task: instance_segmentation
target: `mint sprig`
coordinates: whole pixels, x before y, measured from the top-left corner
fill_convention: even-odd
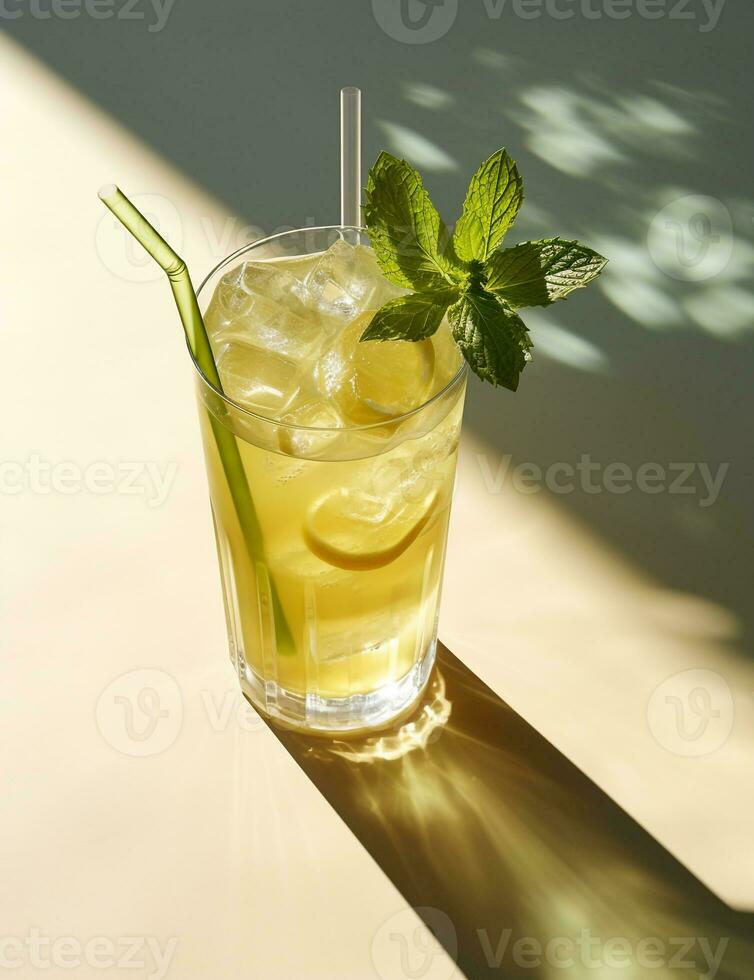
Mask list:
[[[380,268],[388,280],[413,292],[389,302],[376,312],[360,340],[423,340],[435,333],[446,315],[455,340],[472,370],[485,381],[516,391],[523,368],[531,358],[532,339],[516,308],[551,304],[598,277],[608,260],[580,243],[554,238],[503,249],[501,244],[519,212],[524,198],[523,183],[513,159],[501,148],[480,166],[470,182],[461,216],[451,238],[417,171],[405,161],[383,152],[369,173],[364,211],[365,224]]]

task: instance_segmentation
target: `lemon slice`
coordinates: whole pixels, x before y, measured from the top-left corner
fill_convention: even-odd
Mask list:
[[[330,565],[347,570],[372,570],[388,565],[406,551],[427,525],[436,510],[439,493],[433,490],[419,501],[410,501],[400,498],[391,503],[358,489],[342,488],[333,491],[320,498],[309,512],[304,529],[304,541],[314,555]]]
[[[320,365],[320,387],[335,401],[344,417],[352,424],[371,424],[388,422],[421,405],[431,391],[435,368],[435,349],[430,339],[418,342],[396,341],[383,342],[375,341],[360,342],[360,337],[374,315],[373,311],[361,314],[348,325]]]
[[[379,415],[390,418],[401,415],[421,405],[431,387],[434,371],[435,356],[434,347],[430,340],[414,342],[393,340],[388,342],[368,341],[357,345],[354,354],[354,383],[357,396],[370,409]]]

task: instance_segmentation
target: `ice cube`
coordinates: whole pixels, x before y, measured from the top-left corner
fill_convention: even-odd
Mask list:
[[[458,447],[462,405],[458,405],[444,420],[431,419],[430,423],[433,427],[417,436],[413,433],[404,441],[375,458],[374,464],[370,469],[366,486],[369,493],[385,502],[386,506],[398,509],[401,502],[415,502],[424,499],[430,492],[437,492],[442,498],[449,490],[449,465],[445,463]]]
[[[234,336],[246,342],[278,353],[292,360],[303,361],[316,355],[326,340],[327,333],[319,317],[314,313],[300,318],[284,307],[261,299],[256,302],[251,314],[236,321],[232,327]],[[218,340],[228,335],[225,331]]]
[[[340,390],[348,381],[352,373],[352,352],[342,341],[342,337],[339,337],[321,353],[313,368],[312,377],[317,390],[326,398],[335,398]]]
[[[213,310],[220,318],[231,319],[246,315],[251,311],[256,300],[261,297],[289,307],[291,311],[299,315],[304,313],[303,301],[306,295],[303,281],[280,262],[258,261],[248,261],[237,266],[222,277],[215,290],[212,303]]]
[[[307,277],[306,285],[310,301],[321,312],[331,316],[350,319],[368,309],[376,309],[392,298],[404,292],[392,285],[383,277],[372,250],[362,245],[353,246],[342,240],[337,240],[321,257]]]
[[[397,653],[404,617],[412,615],[408,610],[400,609],[397,604],[381,609],[363,599],[357,608],[366,610],[361,615],[336,617],[326,617],[321,611],[321,607],[331,605],[325,589],[315,586],[307,591],[308,619],[309,627],[306,638],[310,656],[316,663],[325,664],[347,659],[353,663],[355,657],[365,658],[359,662],[360,669],[365,669],[371,660],[374,664],[373,669]],[[356,605],[351,585],[349,591],[349,606]]]
[[[304,304],[306,297],[306,291],[303,280],[296,275],[281,260],[276,261],[254,262],[249,261],[243,264],[240,284],[243,289],[253,296],[261,296],[288,307],[294,313],[305,316],[306,310]]]
[[[243,287],[243,266],[239,266],[224,275],[216,286],[209,305],[205,314],[205,322],[210,336],[214,330],[218,330],[229,321],[244,314],[251,305],[253,298]]]
[[[247,262],[225,275],[218,285],[205,317],[207,328],[215,351],[219,356],[225,344],[239,342],[276,352],[292,360],[301,360],[312,355],[322,344],[327,333],[319,316],[304,305],[301,297],[306,295],[302,281],[286,269],[267,263]]]
[[[288,455],[305,458],[319,457],[332,450],[342,433],[344,422],[333,403],[316,396],[295,402],[280,420],[287,425],[280,427],[279,434],[281,449]]]
[[[365,283],[365,287],[357,286],[358,291],[366,298],[366,304],[362,303],[362,309],[376,310],[390,300],[406,294],[410,291],[395,285],[385,278],[380,268],[373,250],[363,245],[356,246],[352,274],[357,284]]]
[[[299,388],[301,373],[301,365],[273,351],[238,342],[231,342],[224,347],[218,361],[218,369],[224,390],[229,397],[245,407],[266,417],[279,418],[294,398]]]

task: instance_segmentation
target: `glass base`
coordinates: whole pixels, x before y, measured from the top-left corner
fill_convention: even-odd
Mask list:
[[[410,671],[397,681],[385,685],[371,692],[342,698],[329,698],[314,694],[303,695],[291,692],[272,681],[265,681],[247,665],[240,676],[242,692],[257,710],[288,726],[313,732],[328,733],[353,732],[381,727],[395,719],[413,705],[423,692],[435,660],[436,645],[433,641],[422,659],[418,661]]]

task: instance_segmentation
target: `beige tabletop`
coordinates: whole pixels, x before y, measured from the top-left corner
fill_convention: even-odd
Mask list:
[[[434,951],[431,968],[418,975],[396,959],[396,934],[411,942],[419,922],[402,895],[262,721],[243,705],[229,661],[188,359],[166,284],[126,241],[95,196],[99,185],[117,179],[199,272],[254,234],[214,200],[5,38],[0,40],[6,177],[2,184],[3,351],[2,556],[3,723],[0,926],[4,966],[52,963],[54,976],[333,978],[449,978],[460,974],[445,953]],[[722,899],[743,909],[754,906],[754,785],[750,742],[754,733],[754,666],[735,651],[736,624],[724,609],[697,597],[668,592],[560,508],[546,493],[522,493],[496,480],[501,455],[470,432],[464,435],[439,635],[456,655]],[[711,710],[687,730],[673,718],[700,693]]]

